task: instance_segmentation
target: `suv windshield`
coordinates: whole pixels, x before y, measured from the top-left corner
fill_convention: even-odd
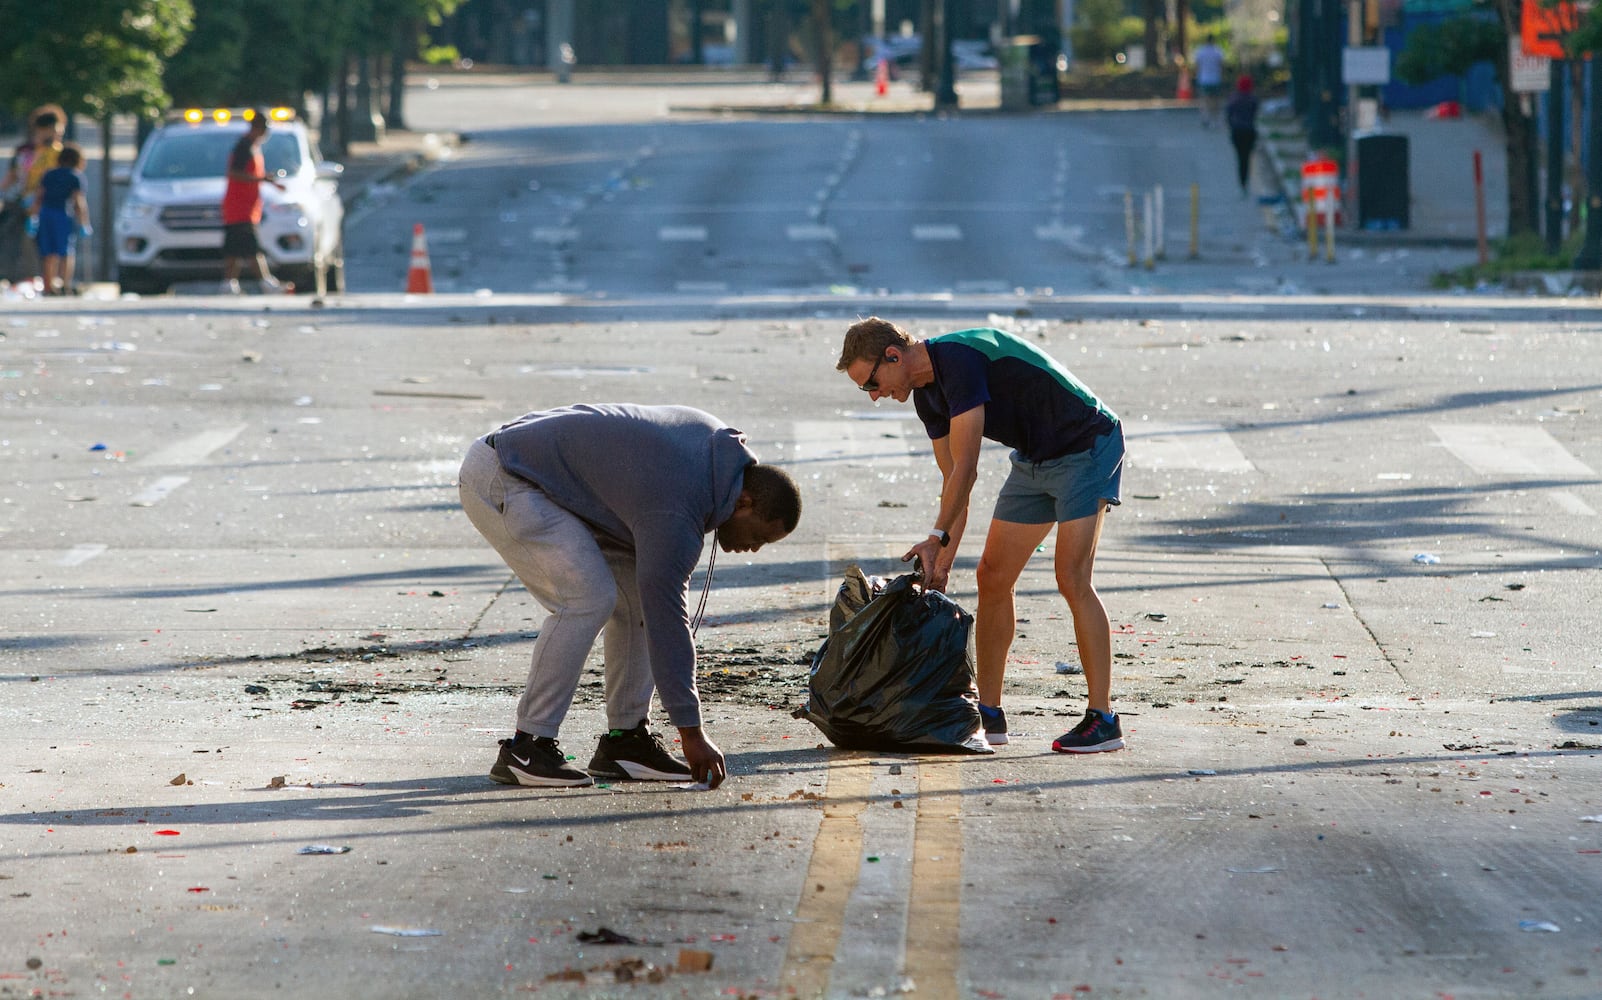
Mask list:
[[[141,169],[141,177],[154,180],[181,180],[225,177],[230,151],[243,135],[242,131],[204,128],[191,130],[182,128],[158,134]],[[282,131],[269,133],[261,148],[268,176],[283,176],[299,172],[301,165],[301,151],[293,134]]]

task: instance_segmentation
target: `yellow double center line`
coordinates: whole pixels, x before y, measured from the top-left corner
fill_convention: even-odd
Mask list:
[[[925,1000],[956,1000],[960,950],[961,840],[960,761],[926,758],[918,762],[918,788],[905,949],[905,969],[917,980],[919,996]],[[857,884],[864,851],[860,815],[869,802],[872,765],[866,758],[839,756],[831,759],[823,817],[818,831],[780,979],[799,998],[827,997],[846,910]]]

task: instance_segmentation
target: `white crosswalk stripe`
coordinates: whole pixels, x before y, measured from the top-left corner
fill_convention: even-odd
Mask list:
[[[1161,423],[1145,421],[1138,423],[1126,423],[1124,427],[1130,466],[1148,469],[1187,469],[1217,472],[1252,472],[1255,468],[1234,443],[1221,425],[1200,423]]]
[[[1521,475],[1573,477],[1590,477],[1595,475],[1594,471],[1567,451],[1541,427],[1480,424],[1437,424],[1432,427],[1437,436],[1452,454],[1476,471],[1490,475]]]

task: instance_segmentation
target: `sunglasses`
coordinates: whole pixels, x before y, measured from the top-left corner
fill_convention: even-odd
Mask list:
[[[880,366],[885,361],[885,355],[881,354],[881,356],[872,367],[866,380],[859,385],[860,391],[869,392],[879,391],[880,387],[876,379],[876,374]]]

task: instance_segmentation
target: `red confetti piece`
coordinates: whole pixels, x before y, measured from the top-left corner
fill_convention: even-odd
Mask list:
[[[156,831],[155,834],[161,836],[178,836],[180,835],[179,831],[170,829],[165,829]]]
[[[199,886],[191,887],[186,890],[191,893],[203,893],[211,891],[209,887]]]
[[[713,934],[709,936],[709,940],[713,942],[731,942],[737,940],[737,935],[733,934]]]

